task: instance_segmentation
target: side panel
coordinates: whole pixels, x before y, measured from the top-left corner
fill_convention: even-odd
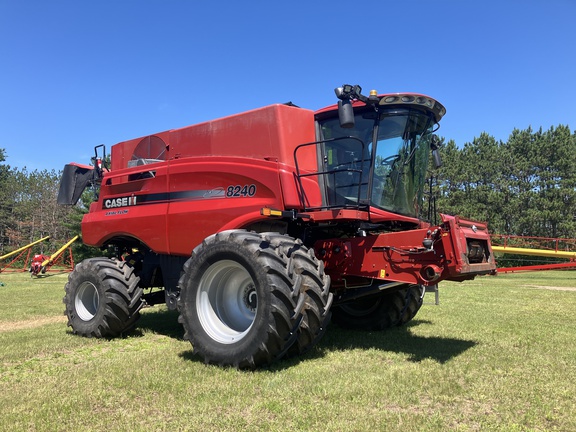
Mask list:
[[[322,197],[318,180],[318,176],[301,177],[301,188],[297,177],[295,168],[291,166],[280,167],[279,173],[283,191],[285,207],[289,209],[302,209],[308,207],[318,207],[322,205]],[[314,161],[316,156],[313,152],[310,156]]]
[[[190,158],[171,161],[169,182],[170,202],[168,209],[168,226],[167,235],[170,252],[177,255],[189,255],[194,247],[209,235],[222,230],[240,228],[262,218],[259,211],[263,207],[283,208],[282,198],[277,162],[238,158]]]
[[[156,163],[132,169],[120,170],[105,175],[102,181],[99,201],[91,206],[90,212],[84,216],[82,223],[82,237],[85,244],[101,247],[105,245],[112,237],[133,237],[144,243],[156,252],[161,253],[168,253],[168,243],[166,239],[166,217],[169,199],[167,192],[168,184],[168,167],[166,163]]]
[[[135,169],[119,170],[104,177],[99,200],[84,217],[82,225],[83,239],[87,245],[104,246],[111,238],[128,237],[141,241],[157,253],[188,256],[194,247],[209,235],[221,230],[240,228],[261,219],[260,210],[263,206],[284,209],[277,162],[238,158],[197,157],[147,165]]]

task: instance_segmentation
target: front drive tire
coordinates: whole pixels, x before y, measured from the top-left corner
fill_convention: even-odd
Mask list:
[[[63,302],[66,307],[65,313],[68,318],[68,326],[72,326],[73,333],[87,337],[108,338],[115,337],[128,332],[133,328],[140,315],[139,311],[143,305],[142,295],[144,291],[138,287],[139,279],[134,273],[134,269],[127,262],[104,258],[91,258],[80,262],[71,273],[65,286],[65,295]]]
[[[424,286],[420,285],[407,285],[403,288],[392,292],[383,292],[376,295],[360,298],[351,302],[342,304],[333,308],[332,321],[342,328],[361,330],[383,330],[397,326],[401,326],[412,320],[422,306],[425,292]]]
[[[299,356],[309,351],[324,335],[331,318],[331,306],[333,298],[333,294],[329,292],[330,284],[330,277],[324,273],[324,263],[317,259],[313,250],[304,246],[301,241],[288,236],[275,233],[265,233],[272,245],[277,248],[287,257],[288,270],[294,281],[294,285],[302,292],[306,294],[305,303],[302,322],[298,330],[298,336],[295,343],[290,347],[286,355],[288,357]]]
[[[306,291],[294,269],[284,239],[295,248],[306,248],[292,238],[271,233],[260,234],[241,230],[230,230],[211,235],[195,248],[185,266],[179,284],[181,291],[178,305],[180,313],[179,322],[184,326],[185,336],[192,344],[194,353],[198,355],[207,363],[250,369],[271,363],[283,357],[302,336],[300,328],[307,318],[306,306],[309,301]],[[322,333],[319,325],[313,333]]]

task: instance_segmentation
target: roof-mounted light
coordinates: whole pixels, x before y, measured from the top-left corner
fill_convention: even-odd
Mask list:
[[[361,95],[362,88],[357,85],[354,86],[346,84],[335,89],[336,96],[339,100],[338,105],[338,110],[341,127],[349,128],[354,126],[354,106],[361,103],[371,106],[377,106],[407,105],[418,106],[432,112],[435,118],[437,124],[445,114],[446,110],[442,104],[427,96],[419,94],[409,93],[401,93],[378,95],[376,90],[370,90],[369,96]],[[330,110],[329,106],[326,110]]]
[[[432,111],[435,116],[436,122],[439,122],[441,118],[445,115],[446,111],[444,106],[435,100],[427,96],[411,94],[395,94],[391,95],[385,95],[380,98],[379,105],[403,105],[407,104],[414,105],[418,105],[426,108]]]

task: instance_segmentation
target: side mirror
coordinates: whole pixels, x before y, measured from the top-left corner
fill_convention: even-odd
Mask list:
[[[441,167],[442,163],[441,156],[439,152],[440,145],[440,141],[437,135],[432,135],[430,147],[431,147],[432,151],[433,162],[436,169]]]
[[[432,151],[433,162],[436,169],[441,167],[442,165],[442,163],[441,156],[438,149],[436,149]]]
[[[361,94],[362,88],[357,85],[353,86],[345,83],[342,87],[339,87],[334,90],[337,97],[339,99],[338,104],[338,110],[340,125],[343,128],[351,128],[355,126],[354,112],[352,104],[352,99],[357,99],[366,102],[368,99]]]
[[[350,99],[338,100],[338,112],[340,124],[341,128],[353,128],[355,124],[354,113],[353,107]]]

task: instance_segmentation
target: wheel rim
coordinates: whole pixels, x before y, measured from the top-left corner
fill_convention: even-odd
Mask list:
[[[89,321],[94,318],[99,306],[99,295],[96,287],[93,283],[86,281],[79,286],[75,299],[75,307],[78,317],[84,321]]]
[[[235,343],[244,338],[252,326],[256,315],[258,304],[258,298],[254,281],[246,269],[236,261],[228,260],[222,260],[210,266],[203,275],[199,283],[199,288],[197,292],[197,313],[202,327],[213,340],[225,344]]]

